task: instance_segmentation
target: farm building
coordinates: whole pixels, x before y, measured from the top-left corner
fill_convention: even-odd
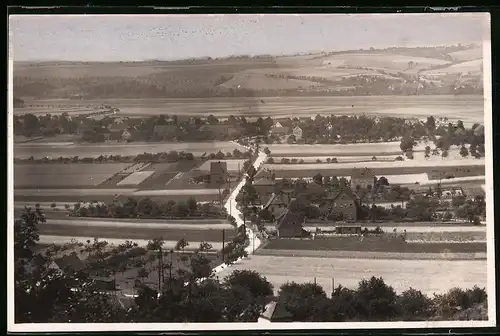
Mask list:
[[[358,212],[360,205],[360,201],[359,197],[356,193],[346,186],[342,186],[337,194],[331,193],[327,198],[330,207],[329,211],[330,215],[338,216],[340,220],[341,219],[352,220],[356,220]]]
[[[122,137],[123,141],[132,141],[137,140],[137,139],[139,135],[139,130],[134,126],[135,127],[130,127],[127,129],[122,133]]]
[[[276,220],[276,227],[279,238],[300,238],[309,237],[310,233],[303,229],[303,224],[305,220],[303,214],[296,212],[291,212],[289,209],[280,215]]]
[[[276,122],[271,128],[270,132],[273,134],[280,135],[288,135],[290,132],[290,127],[286,126],[283,126],[280,122]]]
[[[51,267],[59,270],[64,272],[66,271],[75,272],[83,270],[85,266],[84,262],[77,256],[76,252],[64,256],[60,258],[55,260]]]
[[[274,217],[274,218],[278,218],[281,214],[287,211],[289,205],[291,200],[289,195],[278,193],[280,194],[273,193],[266,204],[263,207],[263,209],[267,209]]]
[[[286,308],[282,302],[278,301],[273,301],[265,306],[264,312],[261,315],[258,322],[293,322],[293,317],[289,311]]]
[[[153,132],[153,136],[158,139],[170,139],[174,137],[178,134],[179,130],[178,125],[167,124],[165,125],[155,125],[154,128]]]
[[[210,167],[210,183],[214,185],[218,185],[223,184],[227,182],[229,177],[228,175],[227,162],[217,161],[215,162],[211,162]]]
[[[265,204],[268,201],[272,194],[276,192],[278,192],[276,184],[270,179],[267,178],[263,178],[252,184],[254,188],[259,196],[260,202],[261,204]]]
[[[296,140],[302,139],[303,132],[301,127],[297,126],[293,128],[292,133],[294,136]]]
[[[120,135],[130,127],[127,124],[123,123],[113,123],[108,126],[108,130],[112,133],[120,134]]]
[[[351,172],[351,188],[353,188],[353,190],[371,188],[374,184],[376,176],[373,170],[374,169],[366,168],[367,167],[359,169],[358,168],[354,168]]]

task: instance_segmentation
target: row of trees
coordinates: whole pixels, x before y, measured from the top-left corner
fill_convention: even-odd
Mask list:
[[[111,155],[101,155],[97,157],[79,157],[81,156],[68,157],[50,158],[48,157],[37,159],[33,156],[26,159],[14,158],[15,162],[21,162],[28,161],[34,163],[103,163],[126,162],[168,162],[193,161],[195,157],[192,152],[177,151],[173,150],[168,152],[148,153],[144,153],[133,156]],[[215,160],[250,158],[252,155],[251,151],[243,152],[236,149],[232,152],[228,152],[225,154],[220,151],[216,153],[205,153],[199,157],[202,159]]]
[[[158,203],[147,197],[139,200],[130,197],[125,201],[114,200],[110,205],[103,202],[95,202],[85,203],[79,202],[73,205],[73,208],[68,209],[71,215],[77,217],[100,217],[123,218],[179,218],[194,217],[217,218],[226,218],[225,209],[211,203],[198,203],[194,198],[190,198],[186,201],[177,201],[171,200],[164,203]]]
[[[115,296],[104,293],[86,272],[73,271],[69,269],[62,272],[49,267],[58,248],[53,248],[50,253],[42,254],[35,252],[39,238],[37,225],[46,220],[39,208],[23,213],[20,219],[15,221],[14,230],[15,294],[15,322],[20,323],[91,323],[148,322],[255,322],[273,296],[273,285],[264,277],[253,271],[234,271],[222,280],[209,275],[204,281],[196,281],[206,275],[209,268],[204,254],[205,246],[201,246],[191,258],[187,268],[177,270],[163,280],[158,291],[143,285],[137,286],[139,294],[130,308],[124,309]],[[484,289],[476,287],[465,291],[455,288],[444,294],[435,294],[431,299],[414,288],[398,294],[380,278],[373,277],[368,280],[362,280],[356,289],[350,289],[340,286],[336,287],[329,299],[322,287],[314,283],[287,283],[281,286],[276,300],[284,306],[293,321],[384,321],[407,320],[486,319],[487,294]],[[149,250],[153,260],[159,256],[163,245],[161,239],[151,241],[146,249],[139,248],[133,242],[126,242],[110,251],[106,242],[97,239],[82,246],[88,250],[89,266],[122,264],[134,258],[139,261]],[[182,251],[188,242],[179,242],[175,250]],[[145,276],[140,272],[138,278]]]

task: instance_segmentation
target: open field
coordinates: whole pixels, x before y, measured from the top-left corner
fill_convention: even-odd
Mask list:
[[[80,164],[32,164],[16,163],[14,173],[14,188],[30,187],[32,188],[39,187],[43,188],[50,187],[73,187],[94,186],[103,182],[116,173],[130,165],[126,163],[94,164],[78,163]]]
[[[460,260],[456,261],[442,260],[391,260],[385,259],[381,260],[363,259],[304,257],[286,257],[253,255],[219,274],[221,278],[236,269],[242,270],[247,269],[256,271],[267,278],[274,286],[276,292],[282,284],[293,281],[298,283],[311,282],[316,278],[316,282],[324,288],[327,293],[332,292],[332,277],[335,282],[335,287],[340,284],[349,288],[356,288],[360,279],[368,279],[373,276],[381,277],[399,293],[411,287],[418,289],[429,295],[435,292],[442,293],[454,287],[471,288],[475,285],[486,288],[487,280],[487,269],[486,260]]]
[[[107,144],[74,144],[70,145],[66,144],[57,147],[53,144],[44,144],[40,143],[34,144],[29,143],[17,144],[14,145],[14,156],[17,158],[28,158],[32,156],[36,158],[42,158],[46,157],[57,158],[61,156],[66,157],[72,157],[76,156],[83,157],[98,157],[101,155],[110,155],[133,156],[146,152],[151,153],[168,152],[172,150],[190,152],[197,156],[207,153],[215,153],[221,150],[223,153],[232,152],[236,149],[246,152],[245,148],[232,142],[198,142],[196,143],[141,143],[123,144],[119,143]]]
[[[172,228],[164,227],[159,224],[146,226],[142,228],[130,225],[126,226],[122,226],[115,222],[116,225],[109,225],[109,223],[97,223],[98,225],[86,225],[89,224],[97,224],[96,222],[74,221],[76,222],[64,221],[67,223],[50,224],[55,221],[51,219],[48,223],[39,225],[40,235],[59,236],[87,236],[103,238],[123,239],[136,240],[134,239],[145,240],[149,240],[162,237],[165,239],[177,241],[183,238],[187,241],[202,241],[223,242],[223,230],[207,228],[201,229]],[[225,229],[225,237],[228,242],[235,233],[234,228],[227,227]]]
[[[478,74],[482,73],[483,61],[482,59],[475,59],[464,62],[455,64],[450,66],[443,69],[438,69],[434,70],[424,71],[421,73],[425,76],[440,76],[450,74],[456,74],[467,73],[472,72],[470,73]]]
[[[219,219],[206,219],[202,218],[195,220],[185,220],[135,219],[107,218],[74,218],[70,217],[69,219],[49,219],[47,223],[51,225],[74,226],[98,227],[113,228],[136,228],[140,230],[178,230],[180,229],[189,231],[194,230],[200,231],[207,230],[223,230],[234,231],[234,227],[227,221]]]
[[[453,52],[448,54],[451,56],[455,59],[461,61],[468,61],[482,58],[483,51],[482,48],[477,47],[479,48],[473,48],[465,50]]]
[[[430,113],[437,117],[447,117],[452,120],[462,119],[468,126],[475,122],[484,123],[484,111],[483,96],[467,95],[459,96],[439,95],[437,96],[371,96],[349,97],[330,97],[326,96],[312,97],[274,97],[208,98],[134,99],[102,99],[78,101],[62,100],[66,104],[108,104],[121,110],[117,115],[136,116],[148,116],[159,115],[164,113],[182,115],[199,116],[212,114],[218,117],[226,117],[230,115],[239,115],[249,117],[267,116],[276,117],[309,117],[317,115],[357,115],[397,117],[405,116],[426,118]],[[60,100],[38,100],[38,104],[53,104]]]
[[[486,252],[486,243],[483,242],[479,243],[406,243],[399,239],[386,237],[366,237],[348,236],[344,237],[327,238],[319,237],[313,240],[311,239],[298,240],[292,239],[281,239],[273,240],[263,247],[265,249],[270,249],[311,250],[344,251],[360,251],[383,252],[416,253],[452,253],[457,252],[464,253],[468,252],[472,253],[481,252]]]

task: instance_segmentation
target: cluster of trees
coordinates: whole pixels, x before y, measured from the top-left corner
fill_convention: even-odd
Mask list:
[[[303,132],[302,137],[297,143],[314,144],[343,144],[361,142],[372,142],[393,141],[409,134],[414,138],[419,139],[427,134],[425,127],[420,121],[394,117],[379,117],[377,118],[363,115],[361,116],[337,116],[333,115],[329,116],[324,116],[318,115],[313,119],[302,120],[295,118],[284,122],[284,125],[288,123],[301,128]],[[268,143],[264,138],[264,142]]]
[[[94,201],[96,202],[85,203],[79,202],[74,204],[70,214],[76,217],[100,217],[123,218],[175,218],[198,217],[219,218],[226,217],[225,209],[210,203],[198,203],[194,198],[190,198],[186,201],[177,201],[171,200],[165,203],[157,203],[149,198],[145,198],[138,200],[129,197],[126,201],[122,202],[115,200],[110,204]]]
[[[477,131],[483,126],[476,123],[469,128],[465,127],[463,121],[459,120],[456,124],[448,122],[447,118],[441,118],[437,120],[433,116],[429,116],[423,125],[426,133],[425,135],[416,136],[415,134],[407,134],[401,140],[400,147],[402,151],[406,153],[408,158],[413,159],[412,150],[417,144],[417,140],[424,138],[431,139],[436,147],[433,149],[429,146],[425,146],[425,157],[428,158],[432,155],[441,155],[445,159],[449,154],[448,152],[453,145],[460,148],[460,155],[463,157],[471,156],[477,158],[485,157],[485,146],[484,127],[482,133]]]
[[[273,284],[256,272],[247,270],[235,271],[221,281],[210,274],[209,262],[205,254],[208,244],[201,244],[199,249],[189,259],[186,268],[178,269],[167,277],[159,277],[160,285],[157,290],[140,283],[136,286],[139,294],[129,308],[124,308],[118,296],[104,292],[88,272],[69,269],[61,271],[50,267],[55,255],[62,247],[54,246],[45,253],[36,252],[39,238],[38,224],[46,221],[40,208],[24,212],[14,226],[15,323],[99,323],[144,322],[256,322],[268,302],[273,299]],[[486,319],[487,294],[484,289],[476,287],[466,290],[455,288],[444,294],[435,294],[431,299],[414,288],[398,294],[380,278],[373,277],[368,280],[362,280],[355,290],[337,286],[329,299],[321,286],[310,283],[301,284],[287,283],[281,286],[276,300],[286,308],[293,321],[372,321]],[[162,239],[151,240],[145,250],[129,241],[110,249],[107,242],[96,239],[80,245],[88,254],[88,267],[95,269],[110,269],[114,272],[119,272],[128,267],[139,267],[147,263],[143,256],[151,254],[151,262],[160,261],[164,253]],[[174,250],[182,252],[188,243],[180,240]],[[144,272],[138,272],[138,278],[144,278]]]
[[[290,314],[293,321],[310,322],[325,322],[329,321],[342,322],[383,321],[415,321],[438,320],[454,320],[466,317],[460,312],[484,311],[479,309],[487,305],[487,295],[485,290],[478,287],[466,290],[454,288],[443,294],[436,294],[431,298],[418,290],[411,288],[398,295],[391,286],[387,285],[382,278],[373,277],[367,280],[361,280],[356,289],[351,289],[338,285],[329,298],[321,286],[315,283],[298,284],[293,282],[282,285],[279,290],[278,302],[283,305]],[[486,320],[488,316],[476,314],[475,319]]]
[[[28,137],[45,136],[53,136],[59,134],[76,134],[80,123],[83,118],[79,117],[70,117],[68,113],[66,111],[60,115],[54,115],[48,114],[39,116],[29,113],[21,115],[14,115],[13,126],[14,135],[20,135]]]

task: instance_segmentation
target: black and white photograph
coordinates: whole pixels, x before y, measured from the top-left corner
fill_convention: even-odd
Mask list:
[[[83,331],[164,331],[463,327],[483,327],[496,325],[494,234],[490,14],[478,13],[297,14],[9,15],[8,156],[8,330],[28,332]]]

